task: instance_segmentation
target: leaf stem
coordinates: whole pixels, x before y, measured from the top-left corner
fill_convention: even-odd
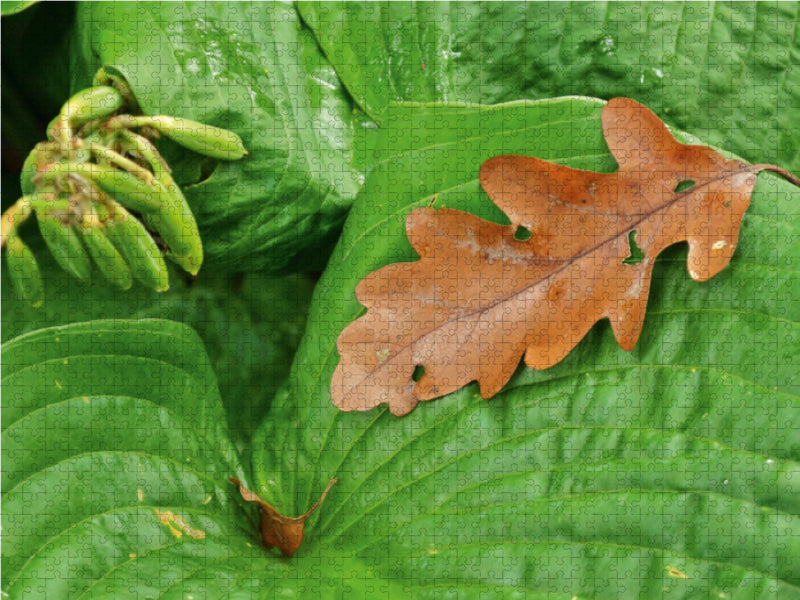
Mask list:
[[[774,165],[768,164],[755,164],[748,167],[749,170],[757,174],[762,171],[768,171],[773,172],[779,175],[795,186],[800,187],[800,178],[786,170]]]

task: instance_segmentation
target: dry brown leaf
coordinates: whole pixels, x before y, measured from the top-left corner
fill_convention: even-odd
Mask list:
[[[369,310],[341,333],[337,345],[341,358],[332,378],[331,393],[334,404],[344,410],[367,410],[385,402],[395,415],[407,414],[420,402],[453,392],[477,379],[483,398],[494,396],[510,378],[523,355],[526,365],[541,370],[560,362],[600,318],[608,318],[620,347],[631,351],[639,337],[646,308],[652,267],[659,252],[680,240],[689,242],[688,267],[692,279],[706,281],[729,263],[737,243],[740,225],[760,170],[773,170],[798,185],[798,179],[777,167],[731,160],[705,146],[684,145],[676,141],[656,115],[633,100],[618,97],[608,102],[602,112],[603,133],[620,170],[607,174],[578,170],[526,156],[497,156],[483,163],[479,181],[491,199],[511,219],[511,226],[498,225],[458,210],[419,208],[409,214],[406,225],[409,241],[421,258],[418,262],[392,264],[370,274],[357,285],[356,297]],[[519,226],[531,232],[529,240],[520,241]],[[632,261],[637,246],[644,255]],[[692,185],[682,192],[680,184]]]
[[[302,543],[304,532],[304,525],[306,520],[321,504],[330,489],[338,480],[331,479],[318,501],[304,514],[296,518],[287,517],[281,514],[269,504],[265,502],[256,494],[242,485],[238,478],[230,477],[230,481],[239,487],[240,492],[245,501],[258,503],[260,507],[260,532],[265,546],[269,549],[276,547],[287,557],[292,557]]]

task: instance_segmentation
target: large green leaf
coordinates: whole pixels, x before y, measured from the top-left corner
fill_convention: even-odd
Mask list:
[[[227,437],[216,385],[199,337],[182,324],[162,320],[88,322],[40,330],[19,337],[3,346],[2,595],[13,598],[238,598],[305,597],[316,590],[338,587],[365,599],[393,586],[365,571],[361,561],[312,554],[305,562],[290,563],[268,554],[256,539],[257,518],[228,481],[228,476],[246,477]]]
[[[3,335],[79,318],[169,315],[197,326],[211,356],[186,328],[159,322],[105,324],[62,353],[62,341],[99,324],[35,333],[3,346],[3,432],[3,591],[14,597],[272,597],[391,597],[778,598],[799,596],[799,501],[798,373],[797,191],[762,174],[732,265],[705,285],[688,281],[683,247],[667,250],[656,270],[644,335],[632,354],[620,351],[604,322],[559,366],[539,374],[522,368],[504,392],[487,403],[472,388],[421,406],[401,420],[381,411],[341,414],[331,406],[328,390],[339,332],[362,311],[352,291],[360,277],[392,261],[413,259],[402,226],[409,209],[431,202],[470,210],[495,221],[503,218],[479,189],[476,169],[489,155],[517,151],[592,169],[613,169],[599,129],[599,103],[574,99],[490,107],[447,105],[391,106],[391,100],[455,100],[493,102],[567,94],[636,97],[670,121],[754,161],[771,161],[798,170],[796,3],[584,4],[433,3],[408,6],[300,5],[300,12],[343,79],[341,84],[291,6],[274,4],[78,3],[76,21],[50,18],[55,33],[4,26],[31,18],[37,23],[57,9],[45,4],[3,21],[4,33],[21,33],[27,44],[3,45],[4,75],[11,68],[28,104],[51,104],[68,70],[74,88],[86,87],[99,64],[112,63],[125,72],[149,112],[173,113],[232,128],[245,137],[251,156],[231,165],[199,160],[164,144],[199,218],[211,261],[196,283],[159,299],[133,292],[135,309],[123,306],[111,290],[49,283],[47,311],[34,318],[3,299]],[[241,295],[215,265],[313,268],[329,258],[323,249],[359,186],[358,172],[374,167],[318,293],[304,345],[255,442],[256,476],[249,482],[227,438],[207,362],[214,363],[230,414],[241,421],[237,443],[259,415],[238,405],[274,386],[283,369],[259,374],[255,364],[276,354],[261,330],[284,318],[294,290],[257,276],[245,284],[275,291]],[[332,475],[341,479],[308,524],[305,543],[291,562],[263,550],[255,539],[256,508],[243,504],[225,478],[234,473],[285,513],[298,515],[310,506]],[[345,88],[384,125],[382,129],[356,129]],[[176,537],[154,511],[172,511],[206,538]],[[373,29],[359,26],[360,10],[380,17]],[[360,72],[349,72],[339,53],[348,51]],[[60,41],[65,30],[72,33],[69,56]],[[346,37],[328,27],[335,15]]]
[[[617,95],[635,98],[679,126],[752,161],[777,163],[789,169],[800,169],[800,132],[795,125],[800,102],[796,91],[800,85],[800,39],[797,35],[798,3],[660,2],[496,2],[301,2],[298,9],[355,100],[378,121],[383,121],[391,101],[453,101],[494,103],[526,98],[533,99],[576,94],[609,99]]]
[[[249,545],[250,525],[241,504],[231,500],[229,476],[243,474],[238,455],[228,439],[215,379],[198,336],[184,325],[164,320],[122,321],[96,321],[35,331],[2,346],[3,515],[3,590],[11,597],[75,598],[81,591],[99,598],[110,586],[122,590],[137,578],[140,594],[150,585],[163,592],[193,564],[200,568],[214,556],[220,563],[253,553]]]
[[[341,329],[362,311],[352,291],[359,278],[388,262],[414,259],[403,232],[406,213],[420,205],[452,206],[501,219],[478,186],[476,169],[488,155],[539,148],[538,155],[577,167],[610,170],[614,166],[599,134],[600,101],[571,98],[489,107],[446,105],[396,106],[389,114],[383,136],[364,136],[361,148],[388,156],[371,171],[315,297],[308,328],[288,384],[279,393],[255,441],[253,489],[286,515],[300,514],[312,504],[332,475],[340,480],[308,523],[304,545],[290,562],[262,548],[256,539],[257,516],[226,480],[232,474],[248,482],[226,433],[215,381],[199,338],[184,326],[168,321],[98,321],[32,332],[3,345],[3,591],[14,597],[144,597],[304,597],[324,591],[333,598],[434,598],[450,593],[461,598],[752,598],[795,597],[800,591],[796,559],[800,552],[800,434],[790,425],[800,417],[796,378],[798,350],[797,218],[791,215],[798,191],[773,176],[761,175],[732,265],[705,285],[691,282],[686,272],[684,247],[668,249],[655,271],[649,313],[641,341],[630,355],[620,351],[607,325],[600,323],[564,362],[542,373],[521,368],[503,392],[485,402],[474,386],[420,406],[401,420],[380,409],[365,413],[342,413],[331,405],[328,387],[337,356],[334,343]],[[404,136],[413,122],[416,139]]]
[[[354,286],[364,275],[390,262],[416,259],[403,230],[410,209],[431,203],[503,219],[479,187],[477,176],[481,161],[501,153],[527,153],[575,167],[609,171],[615,168],[600,131],[601,100],[567,98],[487,107],[448,105],[399,105],[387,110],[383,138],[365,137],[362,150],[389,156],[372,170],[348,218],[343,236],[315,293],[307,329],[287,385],[278,396],[254,446],[257,493],[289,514],[305,510],[331,476],[339,477],[297,565],[301,569],[314,555],[361,560],[364,571],[402,586],[408,596],[599,598],[792,598],[800,594],[800,431],[792,425],[800,419],[797,379],[800,356],[800,308],[798,190],[768,173],[760,176],[732,264],[708,283],[694,284],[687,274],[685,244],[668,249],[656,265],[643,336],[631,354],[618,348],[607,322],[601,322],[561,364],[542,372],[521,368],[504,390],[490,401],[480,399],[476,385],[419,406],[407,417],[395,418],[383,407],[366,413],[341,413],[330,404],[329,383],[338,358],[335,342],[341,330],[364,310],[355,299]]]
[[[185,194],[196,216],[210,262],[246,271],[258,268],[310,270],[324,266],[325,253],[317,250],[331,247],[358,186],[359,175],[350,168],[353,110],[350,100],[308,29],[302,25],[293,5],[281,3],[147,3],[79,2],[75,30],[73,83],[76,89],[88,86],[97,67],[110,64],[125,75],[145,113],[181,116],[233,130],[242,137],[250,155],[240,162],[218,164],[192,159],[177,172],[182,183],[189,184]]]
[[[251,435],[263,418],[273,396],[288,375],[292,357],[301,337],[314,281],[300,274],[274,278],[263,273],[248,273],[236,277],[204,268],[195,279],[184,280],[176,268],[171,271],[171,290],[161,295],[139,285],[122,294],[108,284],[95,271],[93,285],[89,286],[71,277],[67,277],[37,235],[35,225],[25,228],[24,234],[37,257],[45,284],[45,304],[37,310],[17,298],[4,267],[2,275],[0,311],[3,325],[1,335],[3,341],[40,328],[96,319],[162,318],[181,322],[195,329],[204,342],[211,366],[216,374],[226,414],[236,446],[243,449],[249,446]]]

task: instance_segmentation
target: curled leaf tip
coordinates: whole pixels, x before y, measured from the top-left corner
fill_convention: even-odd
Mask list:
[[[236,477],[229,477],[230,482],[239,487],[240,494],[245,501],[258,503],[260,508],[260,531],[263,542],[268,549],[276,547],[288,558],[292,557],[299,548],[303,540],[305,520],[317,510],[324,500],[332,486],[338,482],[337,478],[332,478],[316,503],[302,515],[293,518],[282,515],[273,507],[264,501],[254,492],[245,487]]]

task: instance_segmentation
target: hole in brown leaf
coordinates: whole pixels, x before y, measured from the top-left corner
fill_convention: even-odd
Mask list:
[[[680,193],[689,189],[695,185],[695,181],[687,179],[686,180],[682,180],[678,182],[678,183],[674,189],[674,193]]]
[[[624,259],[621,263],[628,265],[635,265],[641,263],[644,257],[644,253],[638,246],[635,241],[636,231],[633,230],[628,233],[629,251],[629,256]]]
[[[424,366],[420,365],[417,365],[414,370],[413,374],[412,375],[412,379],[414,382],[418,382],[424,374],[425,370]]]
[[[522,226],[518,226],[514,234],[514,239],[518,241],[528,241],[531,237],[531,231],[526,228]]]

